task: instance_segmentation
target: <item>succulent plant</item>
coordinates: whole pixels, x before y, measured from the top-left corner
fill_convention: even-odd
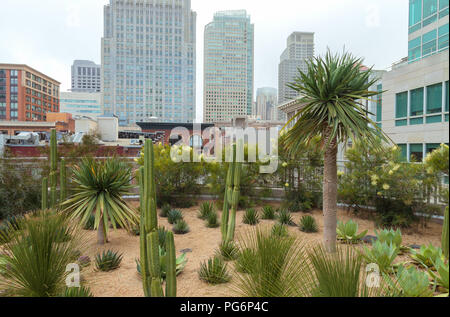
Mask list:
[[[76,287],[66,288],[64,293],[62,297],[94,297],[91,292],[91,291],[88,287],[84,286],[80,286],[82,287]]]
[[[190,229],[188,225],[185,220],[179,219],[181,220],[177,220],[173,227],[173,232],[176,234],[186,234],[190,232]]]
[[[77,261],[80,266],[83,267],[87,267],[91,264],[91,260],[89,256],[80,256]]]
[[[239,251],[237,247],[234,243],[233,241],[223,241],[219,246],[218,250],[216,251],[216,255],[226,261],[231,261],[236,259],[238,255],[238,251]]]
[[[387,230],[388,229],[384,229],[380,231],[379,232],[375,230],[375,233],[378,241],[383,242],[381,243],[385,242],[388,244],[393,244],[397,247],[400,248],[402,244],[402,235],[400,230],[398,228],[395,232],[393,229]]]
[[[274,208],[271,206],[264,206],[262,210],[262,216],[261,218],[265,220],[274,220],[275,218],[276,217]]]
[[[448,296],[449,288],[449,265],[448,261],[446,262],[442,261],[442,259],[437,259],[433,264],[436,271],[431,270],[427,270],[431,278],[435,281],[437,285],[441,287],[447,292],[447,296]]]
[[[274,224],[271,230],[271,234],[274,236],[279,237],[285,237],[289,236],[289,233],[285,225],[281,223],[277,223],[275,224]]]
[[[163,218],[167,218],[168,217],[168,213],[172,210],[171,206],[167,204],[163,205],[165,206],[162,206],[159,216]]]
[[[299,224],[300,231],[307,233],[313,233],[318,232],[318,229],[317,224],[314,217],[308,215],[302,217]]]
[[[444,213],[444,221],[443,225],[441,241],[441,245],[443,252],[445,258],[448,259],[449,257],[449,207],[447,206]]]
[[[244,273],[250,273],[252,265],[253,264],[255,260],[256,254],[254,250],[249,248],[246,248],[241,251],[238,254],[235,264],[235,268],[237,272]]]
[[[277,219],[280,224],[288,225],[290,226],[294,226],[296,225],[294,221],[293,220],[291,213],[288,210],[284,209],[280,209],[278,212]]]
[[[396,279],[395,283],[390,283],[393,289],[394,289],[393,296],[400,297],[430,297],[433,295],[433,291],[430,288],[430,282],[427,273],[420,271],[413,267],[407,269],[402,265],[400,265],[396,274]]]
[[[214,211],[214,207],[213,203],[208,202],[204,202],[200,205],[200,209],[198,214],[198,218],[204,220],[206,220],[208,217],[210,213]]]
[[[167,255],[165,251],[165,250],[160,247],[159,250],[159,254],[161,270],[161,276],[164,280],[166,277],[166,269]],[[182,273],[187,263],[186,253],[184,253],[176,259],[176,274],[177,276]],[[141,277],[141,268],[140,261],[136,259],[137,272]]]
[[[247,209],[244,215],[243,219],[243,223],[245,224],[252,225],[256,225],[259,223],[259,219],[258,212],[253,208],[249,208],[251,209]]]
[[[164,227],[163,226],[159,226],[157,230],[158,236],[159,247],[163,250],[166,250],[166,243],[167,235],[169,231]]]
[[[214,210],[208,214],[208,215],[206,219],[206,226],[209,228],[216,228],[220,226],[219,222],[218,221],[218,215],[216,211]]]
[[[201,280],[209,284],[221,284],[229,282],[232,279],[227,269],[227,264],[222,261],[219,257],[215,257],[202,263],[201,264],[198,273],[200,280]]]
[[[352,220],[350,220],[346,223],[339,221],[338,220],[336,232],[338,240],[341,240],[347,243],[357,243],[367,234],[368,230],[366,230],[358,235],[358,224]]]
[[[178,220],[182,220],[183,219],[183,215],[181,211],[175,209],[168,212],[168,220],[169,224],[175,224]]]
[[[418,251],[414,250],[411,251],[411,257],[415,262],[424,266],[431,269],[434,269],[434,263],[436,263],[438,259],[444,260],[442,249],[438,247],[434,247],[431,243],[429,246],[421,246],[421,247]]]
[[[106,250],[108,251],[104,251],[100,254],[97,254],[95,258],[96,269],[100,271],[107,272],[114,270],[120,267],[121,262],[123,256],[117,252],[110,250]]]
[[[367,263],[374,263],[378,265],[381,272],[390,273],[392,269],[393,263],[396,258],[398,254],[399,250],[396,246],[392,244],[388,244],[385,242],[381,243],[380,241],[376,241],[372,246],[372,248],[370,249],[364,246],[364,251],[363,256]]]

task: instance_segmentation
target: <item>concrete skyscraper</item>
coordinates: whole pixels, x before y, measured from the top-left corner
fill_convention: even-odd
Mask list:
[[[101,92],[101,65],[98,65],[91,61],[81,60],[75,60],[71,68],[71,91],[74,92],[93,93],[97,93]]]
[[[145,121],[154,116],[161,122],[173,122],[188,123],[193,122],[195,117],[196,47],[196,13],[191,10],[191,0],[136,0],[132,1],[110,0],[109,4],[104,7],[104,36],[102,40],[102,75],[103,105],[105,115],[113,114],[119,117],[120,126],[132,125],[139,121]]]
[[[306,60],[314,56],[314,33],[310,32],[294,32],[287,38],[287,47],[281,55],[279,67],[279,86],[278,88],[279,96],[278,100],[279,104],[283,104],[298,97],[297,92],[287,87],[287,84],[294,82],[294,80],[298,75],[298,68],[306,72]],[[284,116],[280,111],[279,116]],[[282,117],[277,119],[283,119]]]
[[[218,122],[231,120],[234,116],[247,116],[252,114],[254,82],[254,26],[251,22],[250,17],[245,10],[225,11],[216,13],[212,22],[205,26],[204,57],[204,122]]]
[[[278,105],[277,100],[277,89],[268,87],[267,87],[257,89],[256,106],[256,114],[255,112],[256,117],[262,120],[274,120],[276,116],[277,106]]]

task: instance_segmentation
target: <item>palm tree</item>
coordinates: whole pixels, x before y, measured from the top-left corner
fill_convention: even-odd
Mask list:
[[[287,123],[297,120],[295,124],[286,134],[286,150],[294,154],[305,145],[310,145],[316,136],[321,136],[320,146],[324,153],[323,207],[324,221],[324,242],[327,252],[336,252],[337,194],[337,159],[338,145],[349,140],[364,140],[372,144],[377,138],[387,139],[379,128],[369,117],[369,113],[360,102],[380,93],[368,90],[378,79],[371,79],[372,69],[362,71],[362,59],[355,58],[350,53],[332,54],[329,50],[324,57],[313,58],[307,62],[307,72],[299,71],[299,76],[288,87],[297,91],[301,97],[297,101],[305,106]]]
[[[81,225],[85,225],[93,213],[95,213],[95,222],[94,227],[98,232],[98,244],[104,244],[106,240],[110,222],[115,230],[119,226],[123,228],[128,228],[132,225],[136,224],[138,220],[137,215],[126,203],[121,196],[130,194],[129,190],[134,187],[130,184],[131,169],[128,165],[115,158],[104,161],[97,161],[91,158],[84,158],[80,165],[74,167],[73,174],[73,181],[76,185],[74,194],[66,201],[62,205],[65,211],[71,214],[71,217],[80,219]]]

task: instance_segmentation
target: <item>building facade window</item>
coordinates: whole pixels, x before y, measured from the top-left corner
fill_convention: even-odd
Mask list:
[[[448,23],[438,28],[438,37],[439,35],[438,42],[438,49],[441,50],[445,49],[449,47],[449,25]]]
[[[441,83],[433,85],[427,87],[427,102],[426,113],[429,114],[433,114],[442,112],[442,85]]]
[[[410,103],[411,101],[410,108],[410,116],[419,116],[424,114],[424,89],[422,88],[417,88],[419,89],[412,90],[410,93]]]
[[[405,119],[396,121],[396,126],[402,126],[407,125],[407,120],[406,120],[408,112],[408,92],[401,92],[403,93],[398,93],[396,96],[396,119],[400,119],[405,118]]]
[[[418,162],[423,161],[423,152],[424,148],[423,144],[410,144],[410,160],[412,161],[416,161]]]

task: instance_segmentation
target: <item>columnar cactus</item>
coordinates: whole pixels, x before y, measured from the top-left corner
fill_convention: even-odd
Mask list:
[[[43,178],[42,183],[42,189],[41,204],[41,208],[42,210],[46,210],[48,207],[48,178]]]
[[[448,259],[449,257],[449,207],[446,207],[444,217],[444,221],[442,235],[442,248],[445,258]]]
[[[57,143],[56,130],[52,128],[51,132],[50,143],[50,173],[49,177],[50,183],[50,207],[55,207],[57,199],[57,195],[56,191],[57,185]]]
[[[157,228],[157,211],[154,169],[154,154],[152,140],[147,140],[144,149],[144,166],[140,168],[139,172],[140,192],[140,208],[141,212],[140,223],[140,260],[142,275],[144,294],[147,297],[160,297],[164,296],[162,285],[161,271],[159,253],[159,242]],[[165,297],[176,297],[176,263],[174,239],[172,232],[168,232],[166,240],[167,260],[166,271],[166,286]]]
[[[230,241],[234,240],[236,214],[238,206],[240,191],[240,181],[242,166],[242,162],[237,162],[237,158],[239,158],[237,151],[242,149],[242,146],[238,147],[238,149],[234,143],[233,148],[233,161],[230,165],[227,176],[227,181],[224,198],[224,204],[222,218],[222,225],[221,229],[222,233],[222,241]],[[229,211],[231,206],[231,212]]]
[[[60,163],[60,203],[64,202],[67,196],[66,177],[66,166],[65,161],[63,158]]]

